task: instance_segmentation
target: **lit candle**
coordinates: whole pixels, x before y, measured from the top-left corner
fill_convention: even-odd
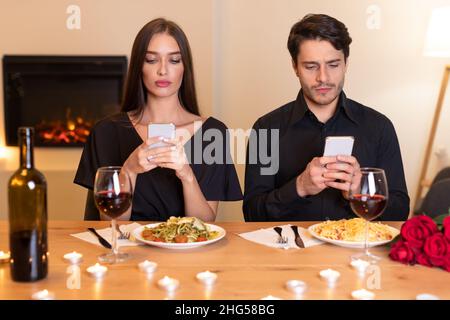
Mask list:
[[[64,257],[65,260],[72,264],[77,264],[81,262],[82,260],[83,255],[80,253],[75,252],[77,251],[73,251],[73,252],[65,254]]]
[[[297,295],[302,295],[306,290],[307,286],[305,282],[298,280],[288,280],[286,283],[286,288]]]
[[[11,253],[7,252],[0,251],[0,264],[9,262],[10,258],[10,254]]]
[[[419,294],[416,296],[416,300],[439,300],[441,299],[437,296],[432,294],[426,293],[421,293],[423,294]]]
[[[167,276],[165,276],[157,282],[160,288],[165,289],[165,290],[170,292],[174,291],[178,288],[179,284],[179,282],[177,279],[171,278]]]
[[[328,287],[333,288],[335,285],[337,281],[340,276],[340,274],[338,271],[331,269],[327,269],[320,271],[320,276],[327,281]]]
[[[354,290],[351,295],[352,295],[353,298],[359,300],[370,300],[374,299],[375,295],[374,293],[365,289],[360,289],[358,290]]]
[[[204,271],[206,272],[201,272],[196,275],[196,278],[205,285],[208,286],[210,286],[214,284],[217,278],[217,274],[209,271]]]
[[[96,264],[87,268],[87,272],[92,276],[98,279],[102,278],[104,276],[108,269],[106,266],[103,266],[97,263]]]
[[[139,269],[143,272],[149,274],[153,273],[157,268],[157,263],[150,261],[146,260],[138,264]]]
[[[283,300],[280,298],[275,296],[269,295],[267,296],[266,296],[260,299],[263,300]]]
[[[356,259],[350,262],[351,266],[355,268],[360,276],[364,276],[366,270],[370,264],[368,261],[363,260],[359,259]]]
[[[8,153],[6,148],[4,147],[0,147],[0,170],[5,170],[6,168]]]
[[[47,289],[36,292],[32,295],[32,299],[35,300],[54,300],[55,296],[53,292],[48,292],[50,291],[46,290]]]

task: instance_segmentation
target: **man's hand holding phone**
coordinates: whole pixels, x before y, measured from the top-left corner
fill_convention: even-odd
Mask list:
[[[327,172],[324,173],[324,178],[328,179],[325,183],[327,187],[335,188],[342,191],[345,198],[348,199],[348,192],[353,178],[355,174],[359,169],[359,164],[356,158],[352,156],[346,156],[340,155],[335,158],[337,158],[337,162],[326,164]]]
[[[327,183],[335,180],[331,178],[326,178],[325,175],[328,171],[326,167],[327,165],[332,163],[336,163],[337,159],[336,157],[315,157],[307,166],[305,170],[297,177],[296,182],[296,186],[297,192],[300,197],[303,197],[315,195],[319,193],[323,190],[328,187]]]
[[[302,197],[318,194],[323,190],[328,187],[334,188],[342,191],[345,198],[348,198],[348,191],[355,172],[359,169],[359,164],[356,158],[351,156],[354,142],[354,138],[349,136],[342,137],[327,137],[323,157],[315,157],[308,165],[304,172],[297,177],[296,185],[298,194]]]

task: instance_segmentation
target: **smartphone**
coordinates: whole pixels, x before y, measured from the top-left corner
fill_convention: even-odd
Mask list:
[[[148,138],[161,136],[162,137],[169,139],[174,139],[175,137],[175,125],[172,123],[162,123],[164,124],[156,123],[152,123],[148,125]],[[156,143],[151,145],[149,149],[159,147],[166,146],[166,143],[162,142],[158,142]]]
[[[323,156],[333,156],[342,155],[351,156],[354,142],[354,136],[330,136],[326,138],[324,151]]]

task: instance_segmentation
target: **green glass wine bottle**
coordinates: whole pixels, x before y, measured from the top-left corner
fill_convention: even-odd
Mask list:
[[[47,186],[45,178],[43,174],[34,168],[33,149],[34,129],[31,127],[21,127],[18,129],[20,153],[20,167],[11,177],[8,184],[9,230],[9,236],[11,257],[10,262],[11,272],[11,276],[14,281],[29,282],[42,279],[47,276],[48,268],[47,223]]]

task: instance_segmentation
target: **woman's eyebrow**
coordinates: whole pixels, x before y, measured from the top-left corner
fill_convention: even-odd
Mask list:
[[[154,51],[146,51],[147,54],[151,54],[158,55],[161,53]],[[181,54],[181,52],[180,51],[176,51],[174,52],[169,52],[168,55],[174,55]]]

